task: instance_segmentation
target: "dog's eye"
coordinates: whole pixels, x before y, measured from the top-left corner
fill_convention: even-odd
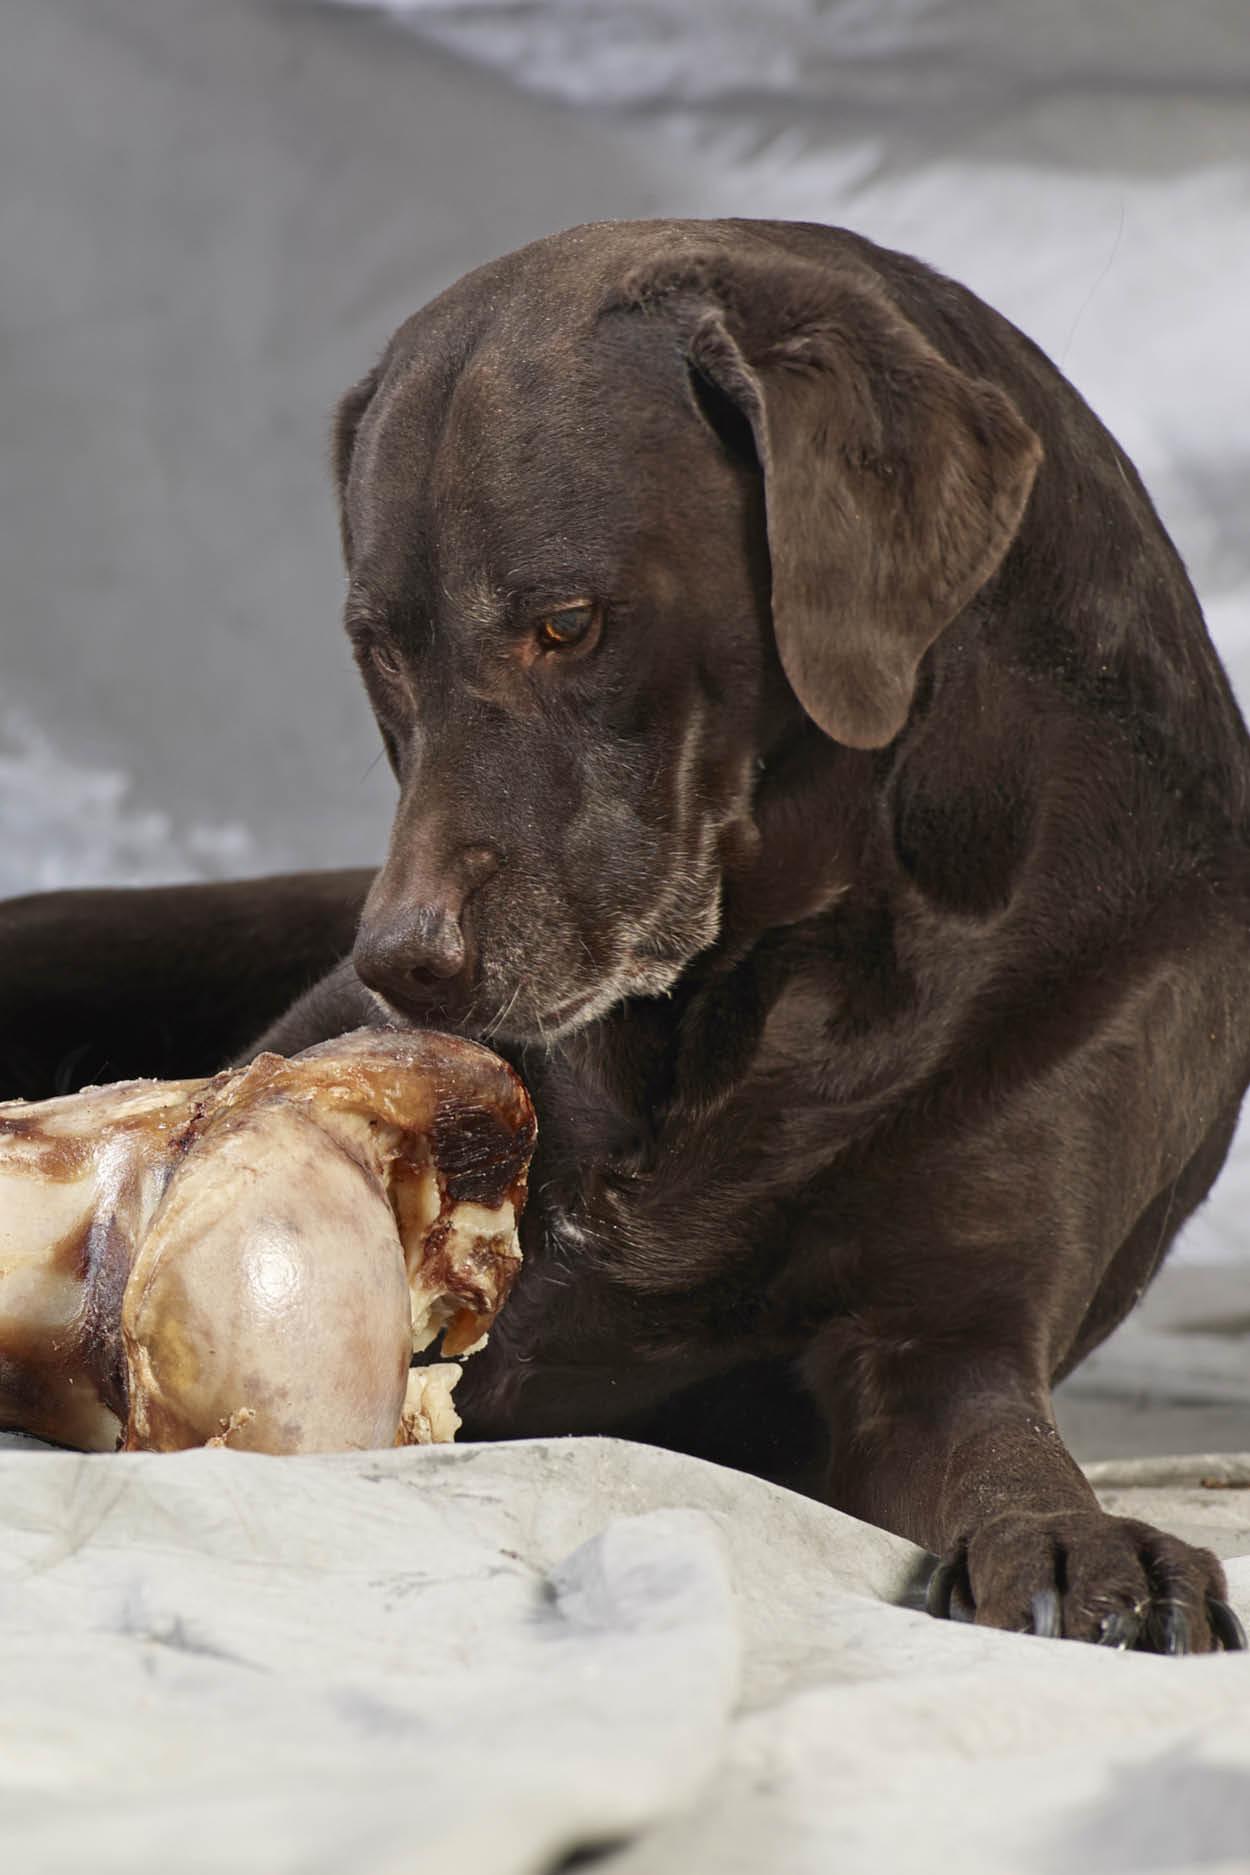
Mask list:
[[[599,608],[589,602],[582,602],[555,610],[542,617],[536,624],[536,636],[541,647],[548,650],[560,650],[583,646],[597,633],[599,624]]]
[[[402,676],[402,664],[395,648],[381,641],[374,641],[369,644],[366,654],[369,662],[378,674],[388,680],[395,680]]]

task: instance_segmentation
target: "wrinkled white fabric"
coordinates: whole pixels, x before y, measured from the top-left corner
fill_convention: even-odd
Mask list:
[[[959,1861],[964,1870],[1222,1869],[1250,1839],[1250,1656],[1161,1661],[939,1623],[915,1609],[927,1559],[910,1544],[756,1480],[654,1449],[607,1440],[568,1440],[284,1460],[221,1452],[86,1458],[8,1442],[0,1467],[0,1860],[13,1869],[111,1874],[404,1875],[438,1861],[462,1875],[508,1875],[551,1868],[575,1845],[622,1842],[614,1867],[638,1875],[750,1869],[931,1870]],[[1229,1570],[1243,1615],[1250,1619],[1250,1460],[1213,1458],[1096,1473],[1106,1499],[1247,1557]]]

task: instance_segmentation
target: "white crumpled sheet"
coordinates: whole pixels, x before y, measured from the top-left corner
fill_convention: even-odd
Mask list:
[[[909,1544],[761,1482],[650,1448],[590,1438],[284,1460],[212,1450],[174,1456],[80,1457],[31,1447],[0,1450],[0,1857],[13,1870],[107,1874],[408,1875],[433,1867],[487,1875],[553,1868],[576,1846],[614,1841],[613,1875],[698,1875],[699,1871],[1019,1872],[1245,1870],[1250,1849],[1250,1655],[1160,1660],[934,1622],[913,1607],[926,1559]],[[1230,1555],[1233,1597],[1250,1620],[1250,1457],[1096,1466],[1093,1474],[1110,1507],[1153,1517]]]

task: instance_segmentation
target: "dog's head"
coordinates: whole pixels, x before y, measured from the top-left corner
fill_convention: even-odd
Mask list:
[[[1004,394],[951,368],[900,314],[868,272],[797,259],[729,224],[610,224],[555,237],[470,276],[400,329],[380,365],[340,406],[334,440],[349,583],[346,620],[401,791],[389,856],[367,903],[355,957],[360,977],[401,1014],[519,1042],[567,1034],[631,995],[659,995],[718,937],[725,884],[756,859],[759,773],[804,740],[875,750],[903,728],[924,652],[995,571],[1017,527],[1041,452]]]

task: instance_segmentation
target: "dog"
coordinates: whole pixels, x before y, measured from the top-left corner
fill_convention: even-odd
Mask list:
[[[377,875],[25,901],[0,917],[8,1072],[43,1092],[77,1023],[85,1065],[186,1074],[244,1044],[291,1051],[363,1023],[430,1025],[478,1036],[514,1062],[541,1120],[518,1289],[457,1397],[468,1438],[595,1432],[650,1441],[752,1471],[899,1532],[938,1553],[929,1606],[998,1627],[1174,1653],[1245,1645],[1214,1557],[1142,1523],[1104,1513],[1055,1429],[1050,1390],[1125,1316],[1221,1168],[1250,1072],[1250,744],[1187,576],[1130,462],[1042,351],[966,289],[853,233],[803,223],[658,221],[591,225],[539,242],[471,274],[406,323],[337,411],[333,450],[348,579],[346,623],[400,791],[389,855]],[[53,957],[76,957],[72,1018]]]

